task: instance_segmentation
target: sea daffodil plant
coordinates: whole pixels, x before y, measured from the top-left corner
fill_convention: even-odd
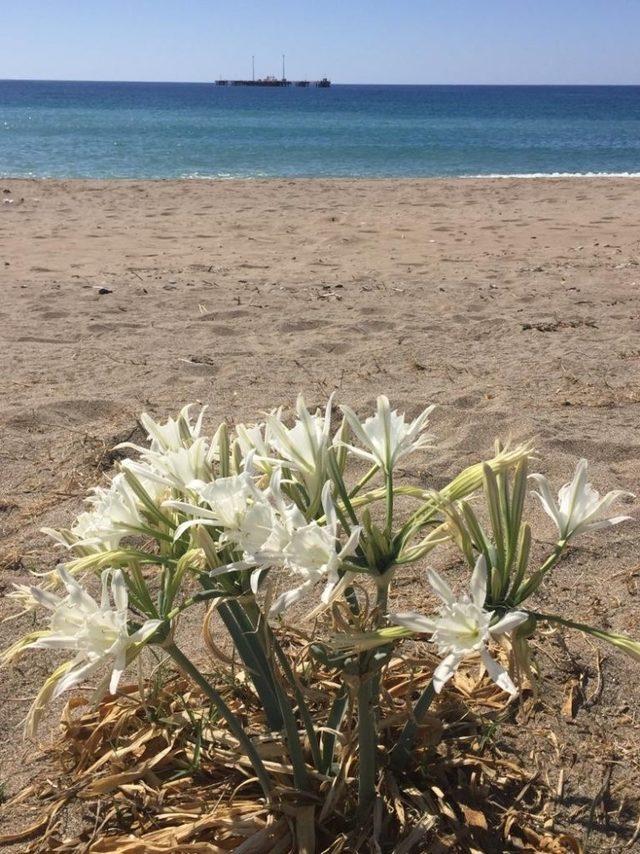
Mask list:
[[[28,723],[31,733],[47,701],[106,671],[97,689],[116,691],[124,668],[148,646],[155,646],[196,682],[216,708],[252,765],[266,798],[273,799],[273,781],[254,738],[217,689],[178,646],[178,616],[204,602],[219,614],[263,711],[265,729],[281,733],[290,756],[296,788],[304,793],[318,776],[323,780],[341,773],[336,758],[341,726],[356,727],[358,758],[358,815],[366,816],[374,804],[381,761],[406,768],[421,720],[436,695],[445,690],[461,663],[476,660],[510,701],[518,692],[518,677],[529,664],[528,639],[541,620],[587,632],[640,659],[640,644],[627,637],[533,609],[528,603],[576,535],[627,520],[627,515],[610,516],[611,505],[628,495],[615,491],[601,498],[586,481],[586,462],[580,461],[573,481],[561,489],[557,502],[543,475],[528,475],[531,446],[496,447],[493,456],[458,473],[438,491],[401,480],[396,465],[409,454],[427,452],[434,440],[426,431],[433,406],[409,420],[381,396],[373,415],[361,421],[350,407],[312,412],[300,396],[291,424],[280,407],[256,425],[220,426],[210,439],[203,433],[203,410],[193,419],[191,406],[163,424],[144,414],[140,420],[148,436],[148,446],[127,446],[134,454],[121,462],[109,485],[94,488],[86,509],[68,529],[47,532],[60,547],[64,565],[37,587],[19,587],[11,595],[26,608],[43,608],[52,614],[50,627],[22,638],[4,655],[7,661],[28,650],[45,648],[72,651],[39,693]],[[382,672],[396,649],[412,639],[427,640],[442,659],[387,755],[380,748],[379,710]],[[406,565],[428,562],[430,553],[448,543],[458,546],[469,567],[469,579],[447,579],[424,566],[424,579],[442,603],[435,614],[389,610],[389,592]],[[307,627],[310,652],[334,671],[338,690],[328,719],[316,720],[307,702],[305,689],[283,642],[288,626]],[[531,528],[522,518],[530,481],[559,531],[552,553],[538,566],[531,566]],[[102,598],[99,604],[86,591],[93,574],[101,579]],[[500,660],[496,639],[511,647],[511,672]],[[485,498],[488,531],[474,508],[480,495]],[[64,598],[54,591],[62,584]]]

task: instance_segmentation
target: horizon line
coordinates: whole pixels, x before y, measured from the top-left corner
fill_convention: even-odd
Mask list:
[[[391,83],[379,81],[359,82],[336,82],[329,78],[333,86],[419,86],[438,87],[455,86],[478,87],[595,87],[605,88],[626,87],[640,87],[640,82],[593,83],[581,82],[546,82],[542,83],[530,82],[452,82],[442,83],[406,82],[395,82]],[[167,80],[145,79],[139,80],[117,79],[77,78],[1,77],[0,82],[69,83],[141,84],[176,85],[215,85],[215,79],[207,80]]]

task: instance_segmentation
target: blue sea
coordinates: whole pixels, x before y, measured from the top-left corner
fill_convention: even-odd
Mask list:
[[[328,89],[288,89],[222,88],[210,84],[0,81],[0,176],[116,178],[357,177],[584,174],[640,174],[640,87],[548,86],[431,86],[335,85]]]

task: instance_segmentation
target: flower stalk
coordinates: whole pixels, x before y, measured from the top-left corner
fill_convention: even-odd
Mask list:
[[[358,795],[358,815],[361,821],[368,815],[376,798],[377,744],[376,707],[373,689],[373,680],[371,674],[366,671],[359,678],[356,697],[358,717],[358,748],[359,754]],[[368,659],[368,655],[363,658]]]
[[[410,760],[418,731],[436,695],[436,691],[433,680],[430,680],[413,707],[411,716],[405,724],[399,737],[390,754],[391,765],[398,771],[404,770]]]

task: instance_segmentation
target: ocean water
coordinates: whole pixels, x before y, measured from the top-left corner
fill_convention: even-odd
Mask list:
[[[202,84],[0,81],[0,176],[116,178],[239,177],[391,177],[613,173],[640,173],[640,87],[505,86],[427,86],[335,85],[328,89],[279,89],[225,88]]]

